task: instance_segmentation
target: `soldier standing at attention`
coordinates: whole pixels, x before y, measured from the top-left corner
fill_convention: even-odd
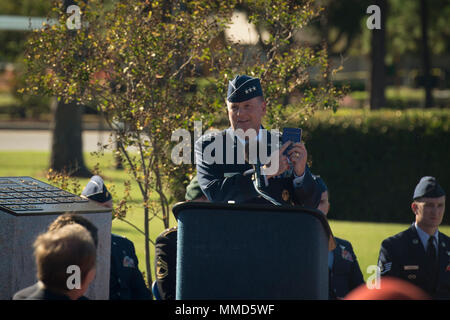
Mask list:
[[[429,294],[434,299],[450,299],[450,238],[437,230],[442,221],[445,210],[445,192],[434,177],[426,176],[421,179],[415,188],[411,208],[415,216],[415,221],[409,229],[386,239],[382,243],[378,263],[381,269],[381,276],[391,276],[403,279],[419,287]]]
[[[364,279],[351,243],[349,241],[335,237],[336,247],[333,251],[328,251],[329,283],[329,299],[331,300],[344,298],[349,292],[364,283]],[[317,209],[321,211],[326,215],[328,214],[330,208],[328,188],[322,178],[316,175],[316,179],[322,191],[321,199]]]

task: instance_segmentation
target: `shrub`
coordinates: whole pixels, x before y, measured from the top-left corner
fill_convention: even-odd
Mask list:
[[[317,112],[303,127],[305,140],[312,165],[312,171],[322,176],[328,185],[331,204],[330,219],[382,222],[412,222],[414,218],[410,206],[414,189],[420,178],[426,175],[435,176],[446,191],[450,191],[450,169],[448,164],[450,157],[450,110],[426,109],[364,111],[343,109],[334,114],[330,111]],[[450,219],[448,214],[443,223],[449,224]]]

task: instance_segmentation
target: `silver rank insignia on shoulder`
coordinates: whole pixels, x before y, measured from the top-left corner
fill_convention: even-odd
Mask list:
[[[412,242],[414,244],[418,244],[419,242],[419,240],[417,239],[413,239]]]

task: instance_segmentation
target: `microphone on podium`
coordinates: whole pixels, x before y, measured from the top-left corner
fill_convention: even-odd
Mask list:
[[[262,166],[258,158],[256,164],[251,164],[253,168],[246,171],[245,171],[243,175],[246,176],[252,175],[252,178],[255,189],[259,195],[273,204],[279,206],[283,205],[282,204],[276,200],[263,190],[269,186],[269,182],[266,176],[261,173],[261,168]]]

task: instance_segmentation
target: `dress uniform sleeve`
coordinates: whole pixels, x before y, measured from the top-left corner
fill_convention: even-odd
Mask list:
[[[177,245],[177,229],[171,229],[165,231],[156,238],[155,243],[155,273],[158,290],[162,300],[174,300],[176,296],[176,267]]]
[[[394,255],[392,243],[390,240],[391,239],[387,239],[382,242],[380,250],[378,262],[378,266],[380,267],[380,275],[383,276],[398,276],[398,269],[399,269],[397,265],[398,264],[394,259]]]
[[[316,208],[319,204],[321,196],[321,191],[319,186],[317,182],[313,178],[310,170],[308,166],[306,166],[304,176],[301,183],[294,184],[294,202],[299,205],[306,207]]]
[[[251,179],[251,175],[245,176],[241,173],[236,173],[232,176],[228,177],[224,176],[223,164],[208,163],[203,159],[201,155],[208,142],[204,142],[200,139],[196,142],[195,147],[197,173],[197,177],[200,187],[210,202],[227,202],[233,199],[236,203],[240,203],[258,196]]]
[[[352,290],[364,283],[364,278],[359,265],[356,255],[352,246],[350,242],[349,244],[349,249],[353,257],[353,262],[351,268],[349,282],[349,289]]]
[[[138,259],[136,255],[135,250],[134,244],[130,240],[130,249],[131,257],[135,262],[135,266],[131,282],[132,289],[131,292],[132,299],[137,300],[151,300],[152,296],[148,288],[145,283],[143,276],[139,269],[138,264]]]

